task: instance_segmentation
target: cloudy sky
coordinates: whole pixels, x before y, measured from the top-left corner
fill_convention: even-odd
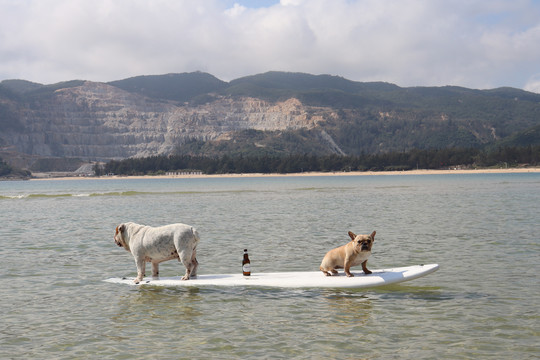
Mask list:
[[[75,79],[110,81],[140,75],[204,71],[226,81],[272,70],[338,75],[356,81],[386,81],[402,86],[431,86],[454,85],[480,89],[510,86],[540,93],[540,0],[237,0],[0,0],[0,80],[18,78],[46,84]]]

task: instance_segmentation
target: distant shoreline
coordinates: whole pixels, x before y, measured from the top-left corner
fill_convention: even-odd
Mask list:
[[[29,181],[56,180],[73,180],[96,179],[106,180],[123,179],[178,179],[201,178],[243,178],[266,177],[305,177],[328,176],[369,176],[392,175],[433,175],[456,174],[475,174],[536,173],[540,173],[540,167],[533,167],[529,168],[488,169],[476,169],[464,170],[460,169],[452,170],[425,170],[387,171],[363,171],[341,172],[314,172],[292,173],[283,174],[277,173],[251,173],[229,174],[217,174],[175,175],[142,175],[126,176],[116,175],[95,177],[97,176],[55,176],[52,174],[41,174],[37,177],[30,178]]]

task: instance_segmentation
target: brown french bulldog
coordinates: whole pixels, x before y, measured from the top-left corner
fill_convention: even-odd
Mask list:
[[[362,268],[365,274],[371,274],[372,272],[366,268],[367,260],[371,253],[371,249],[374,242],[376,231],[374,231],[369,235],[356,235],[350,231],[348,233],[352,240],[347,244],[329,251],[324,257],[320,266],[320,269],[326,276],[337,275],[338,273],[337,269],[343,268],[348,277],[352,277],[354,276],[350,271],[350,267],[362,264]]]

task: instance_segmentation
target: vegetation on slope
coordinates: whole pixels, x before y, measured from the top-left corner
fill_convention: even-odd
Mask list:
[[[203,95],[219,91],[226,87],[227,83],[220,80],[210,74],[199,72],[193,73],[172,74],[149,76],[141,76],[110,82],[109,84],[130,92],[136,93],[156,99],[162,99],[176,101],[183,103]]]
[[[458,167],[464,167],[469,168],[498,166],[503,167],[516,166],[520,164],[536,165],[540,164],[540,146],[517,147],[500,148],[490,151],[475,149],[452,148],[437,150],[414,150],[406,152],[391,152],[383,154],[364,154],[356,156],[349,156],[331,155],[319,156],[304,154],[285,155],[229,156],[212,157],[184,155],[158,156],[142,158],[133,158],[117,161],[111,161],[102,166],[95,166],[96,175],[102,175],[110,173],[125,175],[161,174],[167,172],[189,170],[199,170],[207,174],[242,173],[295,173],[317,171],[327,172],[332,171],[378,171],[422,169],[436,169]]]
[[[28,178],[32,175],[29,171],[18,169],[9,165],[1,158],[0,159],[0,179],[24,179]]]

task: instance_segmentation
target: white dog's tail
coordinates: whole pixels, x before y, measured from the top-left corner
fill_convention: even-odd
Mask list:
[[[191,227],[191,231],[197,243],[200,241],[200,237],[198,231],[193,227]]]

